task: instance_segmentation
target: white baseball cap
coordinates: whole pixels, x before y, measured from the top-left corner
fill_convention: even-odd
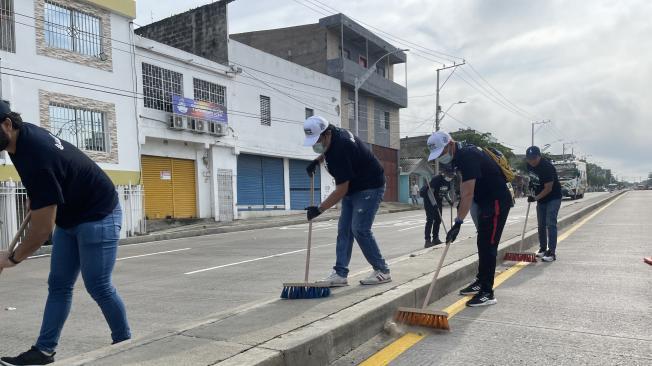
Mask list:
[[[427,143],[430,153],[428,160],[431,161],[436,159],[440,156],[447,145],[452,139],[448,133],[444,131],[436,131],[428,138]]]
[[[318,140],[321,134],[326,130],[329,125],[328,121],[322,117],[318,116],[311,116],[304,121],[304,131],[305,135],[304,146],[313,146]]]

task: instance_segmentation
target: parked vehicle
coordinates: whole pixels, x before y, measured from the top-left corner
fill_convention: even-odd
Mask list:
[[[588,186],[586,163],[581,161],[572,161],[567,160],[563,161],[557,161],[553,162],[557,172],[562,189],[562,195],[565,197],[569,197],[573,199],[583,198]]]

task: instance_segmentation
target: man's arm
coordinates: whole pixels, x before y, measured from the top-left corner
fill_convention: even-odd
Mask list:
[[[545,197],[552,191],[553,187],[553,182],[549,182],[544,184],[544,188],[543,189],[539,194],[535,196],[535,200],[537,200],[537,201],[544,198]]]
[[[337,185],[335,191],[330,194],[327,198],[319,207],[322,212],[334,206],[341,200],[345,197],[348,192],[349,186],[349,181],[346,181]]]
[[[460,195],[460,203],[458,207],[457,218],[463,221],[470,211],[473,199],[476,180],[475,179],[471,179],[462,183],[460,189],[461,190]]]
[[[57,205],[51,205],[35,210],[31,211],[31,217],[30,226],[27,232],[25,240],[21,242],[14,252],[13,259],[17,262],[21,262],[27,258],[44,244],[48,239],[54,228],[56,215]],[[4,268],[13,267],[15,264],[7,258],[12,254],[7,252],[0,252],[0,268]]]

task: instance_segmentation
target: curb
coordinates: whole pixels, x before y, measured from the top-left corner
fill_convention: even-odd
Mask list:
[[[432,271],[418,276],[412,280],[354,304],[342,310],[265,341],[259,344],[250,346],[229,358],[213,364],[220,366],[267,366],[328,365],[361,345],[381,332],[386,320],[392,318],[398,306],[414,307],[420,306],[424,299],[431,280]],[[467,257],[443,267],[441,275],[431,301],[434,302],[465,284],[475,274],[478,262],[476,254]],[[56,365],[91,365],[96,363],[107,364],[112,356],[132,350],[140,346],[146,346],[166,337],[183,336],[187,328],[128,342],[121,347],[104,348],[61,361]],[[625,192],[619,192],[568,215],[559,220],[558,225],[559,229],[565,229],[596,210],[621,196]],[[501,261],[506,252],[518,249],[521,237],[516,237],[500,244],[498,251],[498,265]],[[534,245],[538,245],[537,228],[526,232],[524,248],[530,248]]]

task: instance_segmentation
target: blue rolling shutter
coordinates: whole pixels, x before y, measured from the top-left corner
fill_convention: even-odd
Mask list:
[[[311,161],[297,160],[290,160],[290,202],[292,210],[301,210],[310,205],[310,178],[306,172],[306,168]],[[321,188],[320,169],[317,169],[315,177],[315,193],[314,201],[316,205],[321,202]]]
[[[260,156],[241,154],[238,156],[237,169],[237,193],[238,191],[237,204],[239,210],[262,210],[264,207],[264,198],[262,172],[262,166]]]
[[[285,209],[285,199],[284,176],[284,168],[283,159],[265,157],[261,157],[262,165],[263,186],[264,196],[264,204],[266,210]]]

